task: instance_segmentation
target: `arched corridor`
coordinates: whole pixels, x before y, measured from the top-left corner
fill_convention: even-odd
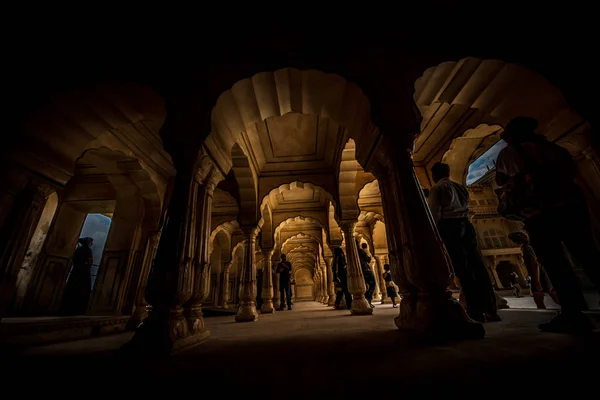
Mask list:
[[[507,238],[509,233],[524,230],[523,225],[500,216],[494,178],[496,161],[506,123],[521,114],[539,119],[539,134],[568,150],[575,161],[596,231],[600,233],[600,165],[592,120],[565,98],[562,88],[536,71],[516,62],[459,56],[450,59],[406,57],[406,69],[392,56],[335,66],[307,54],[304,60],[266,68],[250,61],[218,64],[197,74],[132,83],[113,79],[60,91],[30,109],[11,145],[3,148],[0,224],[0,345],[33,355],[81,340],[79,349],[103,345],[132,356],[188,354],[214,362],[215,370],[198,369],[206,378],[227,365],[233,352],[249,350],[240,343],[278,343],[301,351],[300,341],[315,345],[312,362],[319,367],[319,354],[340,355],[326,349],[325,336],[337,337],[344,346],[359,340],[390,368],[404,362],[401,356],[384,356],[386,346],[402,348],[413,362],[421,348],[408,339],[465,340],[486,338],[482,344],[457,344],[465,353],[456,359],[448,355],[446,367],[468,360],[468,352],[488,351],[500,360],[514,333],[517,346],[533,346],[527,357],[538,357],[545,348],[535,327],[544,314],[535,310],[531,299],[512,299],[508,274],[515,270],[523,280],[527,273],[521,248]],[[430,167],[441,160],[451,167],[451,179],[466,186],[469,196],[469,216],[498,304],[509,303],[498,325],[473,321],[459,301],[461,288],[423,192],[434,185]],[[65,313],[65,288],[76,261],[74,256],[79,237],[94,238],[89,284],[81,288],[90,298],[77,313]],[[548,339],[566,356],[572,348],[597,350],[596,344]],[[108,226],[88,234],[83,221],[98,214]],[[597,324],[598,297],[586,292],[590,313]],[[584,288],[591,287],[576,263],[572,264]],[[282,349],[269,345],[264,350],[274,359]],[[357,358],[371,368],[379,368],[375,359]],[[307,361],[294,354],[289,363]],[[334,362],[324,361],[322,368],[335,368]],[[249,351],[247,357],[261,358],[258,351]],[[286,285],[291,289],[291,303],[286,300]],[[195,366],[180,367],[193,375]],[[486,361],[475,356],[473,365]]]

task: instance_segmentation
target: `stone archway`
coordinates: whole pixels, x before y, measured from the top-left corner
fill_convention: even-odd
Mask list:
[[[107,240],[88,312],[95,315],[126,314],[131,312],[137,292],[139,281],[147,279],[141,272],[144,261],[142,255],[149,234],[158,228],[162,203],[153,180],[137,160],[106,148],[87,150],[79,159],[74,177],[70,180],[60,201],[59,208],[44,248],[44,255],[36,269],[36,274],[29,289],[26,302],[29,315],[46,315],[56,313],[61,305],[62,294],[70,266],[70,260],[85,217],[90,213],[112,214],[112,228]]]

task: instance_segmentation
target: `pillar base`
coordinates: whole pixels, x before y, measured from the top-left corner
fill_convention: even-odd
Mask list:
[[[330,295],[328,301],[327,305],[330,306],[334,306],[335,304],[335,295]]]
[[[121,348],[122,353],[126,355],[141,356],[166,356],[177,353],[195,346],[207,340],[210,335],[209,331],[203,328],[198,330],[192,334],[187,330],[187,321],[181,315],[164,317],[151,315],[143,321],[138,327],[133,337],[124,345]]]
[[[329,296],[324,296],[321,302],[322,303],[325,305],[328,305],[329,300]]]
[[[235,322],[253,322],[259,319],[254,301],[249,303],[242,303],[238,309],[238,313],[235,317]]]
[[[413,294],[403,293],[399,308],[400,308],[399,316],[395,318],[395,323],[398,328],[409,333],[417,335],[420,339],[447,340],[473,340],[482,339],[485,335],[485,330],[482,324],[472,321],[467,315],[461,305],[448,294],[440,294],[436,296],[424,293]]]
[[[494,294],[495,296],[497,309],[508,309],[511,307],[508,305],[508,301],[504,298],[500,296],[498,292],[494,290]]]
[[[127,322],[126,327],[126,329],[130,329],[132,330],[137,328],[144,320],[148,315],[146,310],[145,307],[142,307],[136,306],[133,313]]]
[[[260,312],[263,314],[268,314],[276,312],[272,300],[264,300],[263,304],[262,304]]]
[[[368,302],[364,296],[354,297],[352,301],[351,308],[351,315],[373,315],[373,309]]]

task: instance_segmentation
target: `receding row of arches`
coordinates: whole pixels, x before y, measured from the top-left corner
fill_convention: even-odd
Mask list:
[[[430,68],[414,84],[413,99],[420,113],[420,126],[414,128],[414,143],[401,132],[390,134],[390,128],[402,125],[389,121],[379,127],[372,119],[372,103],[360,87],[335,74],[290,68],[261,73],[238,82],[220,96],[210,113],[211,129],[198,147],[182,150],[166,134],[177,128],[177,121],[168,126],[165,102],[154,92],[138,85],[112,83],[60,96],[56,102],[34,114],[6,158],[10,166],[4,178],[12,189],[3,197],[2,232],[6,244],[2,254],[5,287],[13,286],[2,315],[52,315],[58,312],[72,254],[86,216],[96,214],[110,215],[111,223],[87,313],[93,315],[131,315],[135,326],[146,316],[148,293],[158,286],[147,284],[149,273],[167,262],[179,262],[181,271],[198,270],[192,279],[182,272],[174,278],[179,291],[183,310],[203,304],[226,308],[248,303],[262,289],[256,287],[257,271],[269,271],[282,253],[288,254],[302,288],[297,295],[329,304],[331,295],[330,265],[333,247],[340,246],[348,253],[355,252],[355,241],[367,243],[378,276],[384,263],[391,263],[396,281],[407,287],[422,288],[436,279],[424,277],[423,266],[429,262],[447,265],[417,184],[427,189],[432,183],[429,169],[437,160],[450,163],[453,179],[465,183],[471,163],[497,142],[503,125],[517,114],[538,117],[542,134],[567,148],[577,160],[592,203],[600,201],[600,163],[590,140],[591,126],[567,105],[559,90],[530,70],[500,61],[468,58]],[[180,320],[173,331],[185,338],[187,330]],[[37,208],[19,207],[19,201],[37,201]],[[440,248],[428,256],[422,249]],[[155,258],[160,243],[164,256]],[[181,283],[189,278],[203,283]]]

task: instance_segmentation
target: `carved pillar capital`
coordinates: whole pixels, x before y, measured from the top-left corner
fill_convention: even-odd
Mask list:
[[[225,177],[214,160],[203,146],[200,149],[194,166],[195,170],[195,180],[200,184],[205,185],[211,197],[215,188]]]
[[[258,234],[259,230],[258,226],[252,225],[243,225],[239,227],[244,236],[244,245],[246,245],[246,241],[251,241],[254,243]]]
[[[353,239],[354,239],[353,234],[353,232],[357,223],[357,221],[353,220],[342,220],[339,225],[346,237],[346,241]]]

